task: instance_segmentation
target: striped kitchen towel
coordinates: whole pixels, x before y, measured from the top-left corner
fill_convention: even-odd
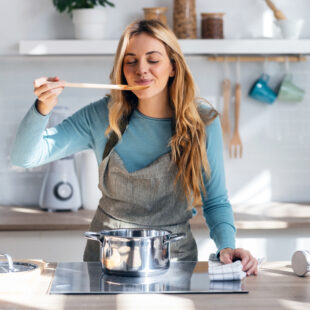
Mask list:
[[[230,264],[225,264],[221,263],[215,254],[211,254],[209,258],[208,265],[208,271],[209,277],[211,281],[223,281],[228,280],[226,281],[237,280],[241,280],[246,276],[246,272],[242,271],[243,267],[240,260],[238,260]]]

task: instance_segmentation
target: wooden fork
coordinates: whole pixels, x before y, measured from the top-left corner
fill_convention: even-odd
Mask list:
[[[241,140],[239,132],[239,121],[240,113],[241,93],[241,84],[237,82],[235,90],[235,115],[234,130],[233,135],[230,142],[229,149],[229,156],[230,158],[234,157],[235,158],[240,157],[241,159],[242,155],[243,149]]]

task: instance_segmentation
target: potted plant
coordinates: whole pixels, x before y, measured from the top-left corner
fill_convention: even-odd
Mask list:
[[[107,5],[114,7],[114,4],[108,0],[53,0],[53,4],[60,13],[65,12],[69,13],[72,17],[73,22],[75,31],[75,38],[83,40],[99,40],[104,38],[104,29],[106,19],[104,7]]]

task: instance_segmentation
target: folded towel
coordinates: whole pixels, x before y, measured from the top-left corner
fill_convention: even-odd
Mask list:
[[[213,281],[235,280],[241,280],[246,276],[246,272],[242,271],[243,266],[242,265],[240,260],[234,262],[230,264],[224,264],[218,261],[214,261],[210,260],[208,263],[208,272],[210,280]]]
[[[242,271],[243,267],[241,261],[239,260],[229,264],[223,264],[219,259],[213,252],[209,257],[208,266],[208,271],[209,277],[211,281],[222,281],[241,280],[246,276],[246,272]]]

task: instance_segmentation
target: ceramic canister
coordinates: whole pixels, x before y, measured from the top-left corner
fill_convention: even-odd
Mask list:
[[[305,276],[310,270],[310,251],[300,250],[294,253],[292,257],[292,267],[295,274],[299,276]]]

